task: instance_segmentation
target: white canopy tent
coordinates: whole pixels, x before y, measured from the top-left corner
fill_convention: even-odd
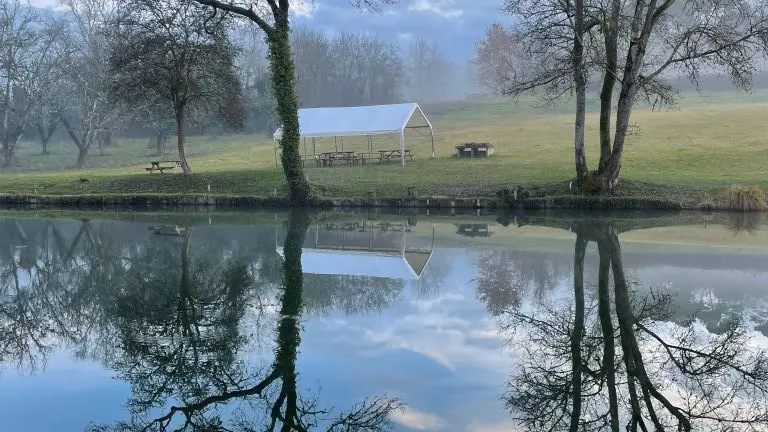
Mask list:
[[[410,280],[419,280],[431,254],[426,255],[418,261],[424,263],[414,269],[408,258],[409,253],[403,254],[367,251],[350,251],[303,248],[301,259],[303,273],[331,275],[348,275]],[[282,247],[277,247],[277,253],[284,259],[284,252]]]
[[[406,241],[407,234],[405,230],[397,231],[382,230],[371,223],[365,222],[347,228],[315,225],[308,230],[302,250],[301,262],[303,273],[312,274],[361,276],[411,280],[419,280],[430,262],[434,250],[435,234],[435,227],[431,226],[431,238],[414,238],[421,247]],[[277,227],[276,236],[276,250],[280,257],[284,259],[284,249],[280,241],[283,233]]]
[[[417,103],[394,104],[353,107],[336,107],[299,109],[300,137],[307,138],[383,135],[399,133],[399,139],[402,165],[405,165],[405,129],[429,129],[432,147],[432,158],[435,156],[433,127]],[[277,156],[278,142],[282,137],[282,126],[274,134],[275,162],[277,166]]]

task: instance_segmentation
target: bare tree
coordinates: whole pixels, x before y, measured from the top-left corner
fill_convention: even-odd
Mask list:
[[[227,123],[242,128],[243,116],[239,81],[234,68],[235,50],[229,40],[227,22],[221,17],[214,17],[200,5],[183,0],[132,0],[123,3],[113,25],[112,51],[109,58],[110,74],[110,95],[118,102],[129,107],[146,105],[154,107],[157,114],[168,113],[175,120],[179,159],[185,176],[191,173],[185,149],[185,124],[212,115],[217,115]],[[168,110],[161,109],[164,104]]]
[[[417,37],[411,41],[406,58],[406,63],[408,83],[408,93],[417,100],[422,101],[433,99],[439,99],[441,94],[445,94],[452,78],[455,67],[445,57],[437,41]]]
[[[245,22],[233,22],[233,29],[231,38],[238,47],[238,55],[235,62],[243,88],[243,99],[246,110],[246,130],[250,132],[265,132],[271,135],[277,127],[277,122],[275,118],[275,104],[271,89],[269,69],[268,48],[261,32],[258,28]]]
[[[613,189],[618,183],[633,104],[642,97],[655,104],[670,104],[675,102],[675,92],[668,81],[674,72],[685,75],[696,84],[702,72],[720,72],[728,74],[737,87],[749,89],[753,72],[768,47],[768,10],[764,1],[734,0],[712,1],[688,0],[634,0],[627,3],[620,0],[573,0],[561,1],[505,0],[506,11],[520,19],[517,31],[520,35],[523,57],[531,60],[526,68],[509,75],[505,94],[519,95],[534,89],[543,89],[548,98],[554,99],[574,90],[577,96],[577,129],[575,146],[577,151],[577,177],[581,177],[579,191],[595,193]],[[591,73],[602,75],[600,101],[600,159],[597,169],[587,175],[580,175],[587,165],[580,162],[579,151],[583,135],[578,132],[583,116],[581,89]],[[616,109],[612,135],[613,103]],[[618,85],[618,97],[614,88]]]
[[[1,132],[0,141],[4,167],[10,166],[16,152],[19,139],[33,116],[36,109],[40,107],[49,90],[46,85],[47,79],[52,73],[52,64],[51,60],[54,43],[61,34],[60,29],[54,22],[45,22],[40,14],[30,6],[17,0],[0,1],[0,36],[2,49],[0,49],[0,69],[2,73],[2,100],[0,104]]]
[[[332,80],[335,67],[334,59],[331,55],[331,46],[332,42],[324,32],[317,29],[297,28],[293,30],[291,42],[296,63],[297,85],[298,96],[302,107],[307,108],[327,105],[327,101],[334,84]]]
[[[328,97],[328,104],[334,106],[353,106],[390,103],[399,101],[402,97],[401,92],[406,76],[406,72],[400,53],[395,45],[377,37],[371,37],[366,35],[349,33],[341,33],[331,43],[331,56],[335,65],[332,80],[332,92]]]
[[[117,114],[116,108],[109,103],[108,86],[109,80],[107,27],[116,12],[116,5],[108,0],[60,0],[67,10],[67,29],[60,45],[59,66],[63,79],[61,83],[62,91],[55,102],[59,120],[78,150],[77,167],[85,167],[90,148],[97,142],[97,136]]]
[[[50,154],[48,147],[50,141],[59,125],[59,121],[52,107],[48,103],[44,102],[39,105],[35,116],[34,127],[40,139],[41,147],[41,154],[45,155]]]
[[[651,430],[744,431],[763,430],[768,423],[768,407],[764,404],[768,393],[768,351],[752,344],[745,323],[738,316],[730,320],[723,334],[711,334],[692,317],[669,328],[675,309],[670,292],[652,289],[649,295],[638,295],[623,266],[617,228],[610,222],[601,221],[594,223],[578,223],[574,267],[574,303],[548,304],[531,313],[510,307],[505,324],[509,330],[524,327],[526,360],[509,385],[508,406],[528,429],[535,431],[646,431]],[[597,242],[600,259],[596,297],[583,283],[585,245],[590,241]]]
[[[499,94],[505,90],[508,84],[508,80],[522,67],[522,49],[519,36],[514,31],[504,28],[500,23],[493,23],[486,31],[484,37],[477,42],[475,48],[475,55],[473,62],[477,67],[477,80],[479,85],[487,91]]]

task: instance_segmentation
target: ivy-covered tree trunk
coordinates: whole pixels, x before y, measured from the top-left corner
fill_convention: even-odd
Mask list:
[[[300,152],[300,133],[298,113],[298,103],[296,91],[295,65],[291,53],[288,14],[287,10],[275,14],[275,23],[273,29],[267,35],[273,89],[278,117],[282,125],[282,137],[280,141],[282,166],[288,183],[290,202],[294,205],[306,205],[310,198],[310,187],[304,173]]]
[[[278,346],[276,352],[274,368],[282,375],[282,384],[281,393],[285,402],[284,424],[294,426],[300,423],[298,405],[296,359],[301,338],[299,321],[303,312],[303,274],[301,261],[302,249],[310,221],[308,214],[301,210],[295,208],[289,215],[289,225],[284,243],[283,288],[280,300],[281,307],[277,335]]]

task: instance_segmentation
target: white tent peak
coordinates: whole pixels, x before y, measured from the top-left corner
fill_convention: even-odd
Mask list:
[[[392,134],[399,134],[401,150],[405,151],[405,140],[404,133],[406,129],[429,129],[432,142],[432,157],[434,157],[434,137],[432,125],[420,107],[417,103],[401,103],[395,104],[343,107],[303,108],[298,110],[300,133],[301,138],[341,137],[348,136],[366,136]],[[275,145],[282,137],[283,131],[281,126],[274,132]],[[277,145],[274,150],[277,156]]]
[[[431,124],[417,103],[394,104],[346,107],[303,108],[298,110],[300,126],[300,133],[302,137],[357,136],[397,133],[409,128],[432,128]],[[273,134],[275,139],[282,139],[282,127]]]

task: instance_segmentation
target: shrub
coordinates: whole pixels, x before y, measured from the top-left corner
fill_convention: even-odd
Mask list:
[[[725,193],[725,205],[730,210],[746,212],[757,211],[764,211],[768,210],[768,199],[764,191],[759,186],[751,186],[733,185]]]

